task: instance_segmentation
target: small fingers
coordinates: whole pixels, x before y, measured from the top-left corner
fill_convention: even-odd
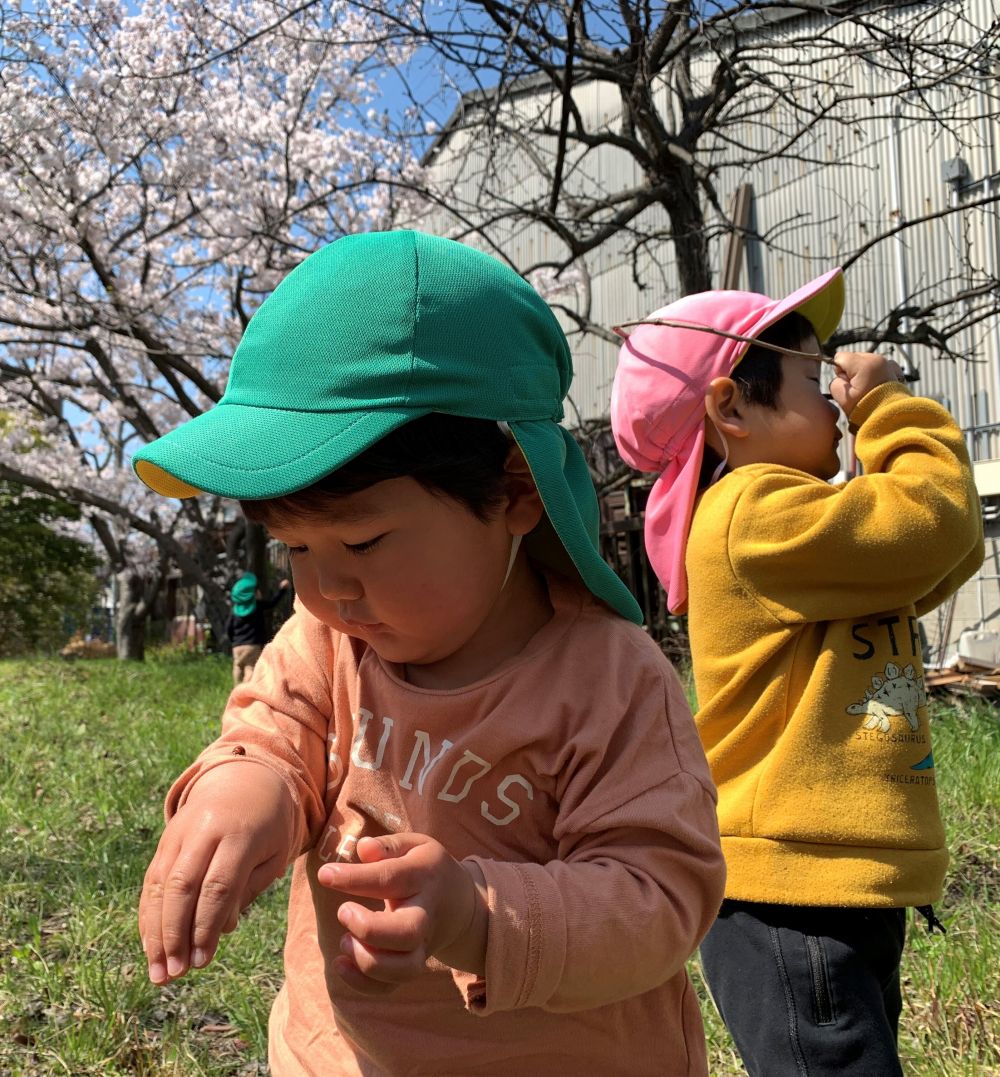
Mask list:
[[[158,850],[146,871],[141,892],[138,913],[138,928],[144,953],[149,953],[151,948],[159,947],[159,933],[161,890],[158,881],[158,865],[160,858],[160,850]]]
[[[233,869],[233,856],[231,850],[224,852],[221,847],[205,876],[192,924],[191,935],[191,964],[195,967],[202,967],[210,961],[217,948],[220,935],[230,933],[238,926],[240,916],[281,872],[283,866],[276,855],[254,868],[244,880],[241,873],[234,878],[229,874]],[[246,857],[239,857],[237,863],[246,863]]]
[[[233,906],[221,929],[222,934],[232,933],[237,927],[243,914],[248,910],[258,896],[265,891],[282,872],[283,866],[277,857],[273,858],[250,873],[238,905]],[[199,932],[199,925],[196,924],[193,945],[197,949],[203,940]],[[193,959],[191,964],[196,964]]]
[[[216,952],[220,934],[235,929],[240,911],[256,896],[243,879],[229,877],[233,861],[231,853],[223,854],[218,846],[196,846],[193,851],[177,856],[169,866],[154,861],[148,873],[141,904],[140,922],[150,981],[161,985],[182,976],[192,967],[200,968],[208,964]]]
[[[441,846],[425,835],[412,833],[384,834],[378,837],[364,836],[358,840],[356,848],[358,863],[329,863],[319,867],[318,880],[323,885],[357,897],[377,898],[390,901],[401,901],[413,896],[427,885],[429,872],[432,876],[440,867],[443,850]]]
[[[404,900],[417,892],[420,888],[419,867],[412,865],[401,859],[388,859],[369,863],[347,864],[325,864],[318,871],[318,880],[323,885],[356,897],[377,898],[385,900]]]
[[[335,962],[338,973],[353,988],[364,993],[378,994],[417,977],[424,972],[427,957],[426,938],[428,926],[427,912],[420,906],[404,906],[388,911],[370,910],[356,903],[347,902],[338,909],[338,919],[347,930],[340,942],[341,955]]]
[[[280,873],[283,866],[276,855],[243,876],[249,862],[245,854],[234,855],[233,849],[220,845],[203,879],[191,925],[189,963],[190,967],[202,968],[211,961],[217,949],[220,936],[234,931],[238,925],[240,916]],[[235,865],[237,874],[233,875]]]
[[[187,969],[187,943],[198,890],[211,850],[204,850],[185,856],[180,854],[168,831],[164,836],[145,876],[140,905],[140,932],[151,981],[163,985]]]
[[[144,882],[140,905],[139,930],[143,952],[146,957],[149,977],[153,983],[161,984],[168,981],[167,961],[162,942],[161,923],[162,886],[153,872],[152,864]]]
[[[391,910],[382,911],[369,909],[357,903],[347,902],[340,906],[337,918],[349,934],[369,948],[398,952],[410,952],[418,949],[425,952],[429,928],[429,919],[426,909],[419,905],[400,904]]]
[[[163,984],[184,974],[190,966],[190,945],[192,926],[206,879],[207,866],[198,858],[182,856],[175,861],[159,886],[159,949],[147,950],[150,979],[155,983]]]
[[[399,952],[369,947],[349,934],[344,934],[340,944],[341,954],[349,959],[354,968],[367,979],[382,984],[397,985],[415,979],[426,970],[426,954],[422,948],[406,952]]]
[[[354,963],[352,959],[344,955],[339,955],[334,959],[333,964],[334,969],[344,982],[356,992],[368,995],[386,995],[392,993],[399,985],[395,983],[382,982],[365,976]]]

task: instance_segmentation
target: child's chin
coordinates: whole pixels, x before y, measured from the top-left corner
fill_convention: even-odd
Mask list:
[[[401,665],[421,661],[421,656],[413,653],[413,648],[394,638],[386,631],[379,633],[366,633],[352,632],[348,634],[366,644],[384,662]]]
[[[842,471],[842,464],[838,457],[814,470],[813,474],[824,481],[829,481],[835,478]]]

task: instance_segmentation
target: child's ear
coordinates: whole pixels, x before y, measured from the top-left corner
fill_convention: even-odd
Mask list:
[[[706,412],[713,426],[724,436],[738,439],[746,437],[749,433],[745,403],[735,382],[731,378],[721,377],[712,380],[706,392],[705,399]]]
[[[537,526],[544,512],[544,507],[529,467],[520,448],[515,443],[509,449],[505,463],[505,479],[508,501],[504,511],[508,530],[512,535],[529,533]]]

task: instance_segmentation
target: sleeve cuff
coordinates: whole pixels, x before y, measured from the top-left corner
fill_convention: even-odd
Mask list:
[[[855,434],[881,403],[895,396],[902,395],[909,398],[913,396],[908,388],[902,382],[888,382],[879,385],[870,390],[858,403],[853,410],[848,425],[849,432]]]
[[[554,880],[542,865],[508,863],[471,856],[483,874],[487,889],[489,917],[485,976],[480,978],[467,973],[454,973],[454,978],[469,1011],[481,1016],[533,1006],[543,1007],[556,992],[564,971],[566,951],[566,927],[561,898]]]

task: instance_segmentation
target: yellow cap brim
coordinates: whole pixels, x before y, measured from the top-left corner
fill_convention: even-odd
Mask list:
[[[138,476],[143,482],[157,493],[170,498],[183,499],[199,495],[204,491],[172,475],[158,466],[146,460],[139,460],[134,462],[134,467]]]

